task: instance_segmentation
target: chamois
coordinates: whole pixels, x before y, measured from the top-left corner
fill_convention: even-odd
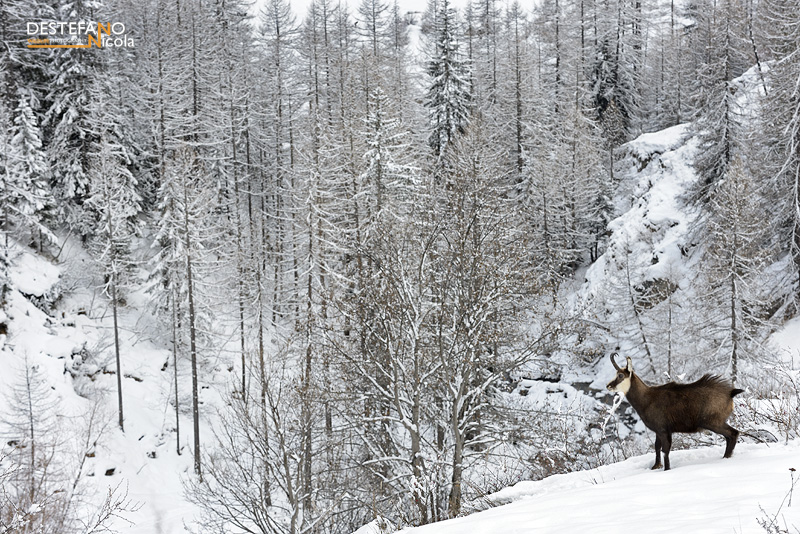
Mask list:
[[[672,432],[693,433],[706,429],[722,435],[726,441],[725,459],[731,457],[740,432],[726,423],[733,410],[733,397],[744,391],[735,388],[718,376],[707,374],[695,382],[687,384],[679,384],[672,382],[658,386],[648,386],[633,372],[632,361],[628,356],[626,368],[620,368],[614,360],[615,354],[611,354],[611,361],[617,371],[616,377],[606,386],[609,390],[622,393],[637,412],[645,426],[655,432],[655,462],[651,469],[662,468],[661,457],[662,448],[664,455],[664,470],[670,470],[669,454],[672,442]]]

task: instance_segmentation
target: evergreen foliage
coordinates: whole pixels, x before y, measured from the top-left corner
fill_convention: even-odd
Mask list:
[[[459,41],[456,11],[447,0],[443,0],[437,11],[434,28],[434,39],[432,56],[426,69],[431,81],[426,93],[425,105],[429,108],[431,129],[428,139],[437,167],[444,165],[445,158],[451,145],[459,135],[463,134],[469,122],[471,101],[469,77],[469,66],[464,58]]]

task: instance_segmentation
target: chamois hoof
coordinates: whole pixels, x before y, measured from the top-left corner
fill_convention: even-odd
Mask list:
[[[656,463],[658,464],[654,464],[651,468],[651,470],[657,470],[662,468],[663,467],[661,463]]]

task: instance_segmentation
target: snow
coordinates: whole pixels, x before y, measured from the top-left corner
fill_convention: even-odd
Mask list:
[[[786,322],[783,327],[771,336],[771,342],[779,354],[789,363],[792,369],[796,369],[800,363],[800,316]]]
[[[486,497],[485,511],[431,525],[403,530],[404,534],[497,534],[567,532],[615,533],[622,530],[646,532],[761,533],[767,531],[761,524],[774,522],[783,532],[800,532],[800,505],[790,499],[800,464],[800,440],[780,432],[781,443],[756,443],[743,433],[731,459],[722,459],[724,448],[720,445],[671,451],[672,471],[650,471],[654,459],[651,434],[647,453],[589,470],[553,476],[541,480],[520,482]],[[691,230],[699,214],[684,197],[697,178],[692,163],[698,147],[691,125],[683,124],[658,132],[645,134],[621,147],[615,155],[615,174],[620,181],[614,196],[615,218],[610,222],[608,246],[600,258],[583,272],[571,305],[589,321],[619,326],[620,304],[607,298],[623,280],[627,261],[630,265],[631,286],[665,279],[685,291],[696,271]],[[771,336],[770,343],[793,371],[800,363],[800,317],[790,320]],[[590,369],[566,369],[565,376],[589,383],[589,388],[602,391],[615,372],[608,358],[602,358]],[[740,106],[751,110],[754,93],[758,91],[758,72],[752,69],[736,82]],[[608,342],[618,344],[620,353],[635,353],[635,344],[610,336]],[[631,433],[646,435],[640,421],[632,429],[620,424],[620,439]],[[757,431],[760,426],[743,418],[734,424],[747,431]],[[736,403],[744,410],[746,404],[764,402],[747,393]],[[531,390],[530,399],[538,402],[550,392]],[[789,414],[798,412],[791,398],[784,405]],[[685,294],[688,305],[697,295]],[[683,380],[683,375],[676,371],[675,378]]]
[[[790,508],[785,501],[792,485],[791,469],[800,467],[800,441],[795,440],[786,445],[756,445],[739,443],[732,459],[722,459],[723,447],[716,447],[672,452],[673,469],[667,472],[650,470],[653,459],[650,455],[634,457],[622,462],[591,470],[553,476],[537,482],[523,482],[487,497],[496,504],[509,503],[480,513],[435,524],[401,531],[407,534],[508,534],[538,532],[569,532],[616,533],[622,530],[636,532],[661,533],[689,532],[696,533],[754,533],[765,532],[757,521],[776,518],[781,527],[787,524],[792,532],[800,526],[800,505],[795,502]]]
[[[100,296],[86,256],[74,239],[63,248],[62,264],[52,263],[24,248],[15,246],[10,271],[13,288],[7,305],[8,335],[0,337],[0,416],[7,411],[5,395],[27,361],[44,372],[65,413],[84,412],[89,402],[81,396],[82,388],[91,387],[93,395],[105,395],[103,417],[109,425],[85,467],[84,481],[98,496],[118,486],[140,508],[125,515],[115,526],[124,534],[176,534],[185,532],[199,513],[185,498],[182,481],[192,475],[190,415],[181,414],[182,454],[176,452],[171,356],[147,307],[147,295],[129,294],[128,306],[121,311],[123,392],[125,404],[125,432],[116,428],[116,379],[107,300]],[[800,440],[777,444],[738,443],[733,459],[723,460],[721,446],[672,451],[673,471],[652,472],[652,452],[598,468],[519,483],[486,497],[494,508],[458,519],[403,531],[407,534],[512,534],[516,532],[615,532],[624,528],[652,532],[763,532],[757,520],[776,517],[793,532],[800,527],[800,505],[789,506],[785,500],[792,484],[790,468],[800,468]],[[595,311],[606,306],[615,314],[613,303],[590,307],[625,258],[637,265],[634,283],[663,278],[680,284],[692,271],[685,250],[689,245],[689,229],[696,215],[679,198],[696,178],[691,163],[697,145],[687,124],[643,135],[619,149],[615,168],[621,181],[614,197],[616,211],[606,252],[585,273],[585,282],[577,288],[576,307]],[[596,400],[570,384],[523,379],[516,391],[509,393],[509,405],[524,414],[546,406],[553,415],[589,414],[596,408]],[[800,362],[800,318],[794,318],[771,336],[770,342],[794,370]],[[202,393],[206,406],[201,433],[204,442],[211,441],[215,398],[225,387],[226,372],[208,372]],[[591,369],[567,369],[564,375],[602,392],[614,373],[609,358],[603,358]],[[47,297],[61,286],[70,288],[48,316],[31,302]],[[472,480],[481,488],[497,478],[493,464],[483,469],[473,466]],[[387,534],[395,529],[379,517],[354,534]],[[420,26],[410,25],[411,49],[419,53],[423,46]],[[587,427],[570,426],[568,439],[592,433]],[[620,424],[620,437],[644,431],[640,423],[631,429]],[[69,264],[78,266],[78,273],[66,271]],[[86,374],[97,375],[89,385]],[[758,73],[748,70],[753,81]]]
[[[58,279],[59,273],[57,267],[35,255],[27,253],[21,253],[18,249],[11,261],[12,265],[10,272],[11,282],[21,293],[37,297],[41,297],[55,284]]]
[[[153,342],[148,336],[155,336],[157,327],[145,304],[147,296],[131,294],[128,302],[136,305],[120,309],[125,432],[117,427],[116,379],[110,314],[86,256],[79,246],[65,247],[65,263],[55,264],[14,243],[12,247],[13,260],[9,270],[12,286],[6,309],[8,332],[0,348],[0,437],[7,432],[2,422],[10,401],[8,394],[19,381],[26,364],[37,369],[56,397],[58,417],[66,414],[68,422],[60,427],[64,442],[73,447],[81,440],[86,414],[92,403],[81,395],[100,400],[99,420],[95,424],[105,428],[82,469],[82,488],[93,498],[86,501],[100,503],[110,489],[125,495],[139,510],[122,514],[112,527],[126,534],[174,534],[186,532],[185,527],[198,513],[184,498],[182,479],[192,474],[192,452],[184,445],[192,438],[189,430],[182,437],[182,456],[176,452],[172,382],[172,367],[163,365],[170,356],[169,350]],[[29,299],[54,293],[59,283],[75,289],[64,294],[50,314],[45,314]],[[181,415],[182,430],[191,428],[190,415]],[[71,272],[68,265],[80,265],[76,272]]]
[[[619,179],[613,200],[615,217],[609,224],[609,237],[606,250],[585,272],[583,285],[575,290],[574,309],[588,320],[610,325],[624,323],[623,317],[629,305],[624,296],[630,276],[630,285],[635,287],[650,283],[671,283],[684,290],[692,273],[690,249],[693,245],[691,232],[698,214],[684,199],[686,192],[697,179],[692,163],[697,150],[697,143],[689,124],[682,124],[657,132],[644,134],[619,148],[616,155],[615,174]],[[606,340],[623,355],[639,355],[641,342],[638,338],[633,341],[618,338],[622,332],[616,332],[617,338]],[[598,388],[605,385],[593,381],[592,387]],[[611,365],[597,370],[610,370]]]
[[[690,132],[690,124],[684,123],[655,132],[643,134],[633,141],[623,146],[623,149],[627,149],[640,155],[648,157],[653,154],[661,154],[668,151],[674,150],[682,144]]]
[[[352,534],[388,534],[395,531],[391,523],[383,517],[379,517],[360,528]]]

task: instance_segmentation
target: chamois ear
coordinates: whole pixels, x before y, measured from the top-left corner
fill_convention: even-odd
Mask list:
[[[626,370],[631,373],[633,372],[632,359],[629,357],[626,358],[627,361]]]

